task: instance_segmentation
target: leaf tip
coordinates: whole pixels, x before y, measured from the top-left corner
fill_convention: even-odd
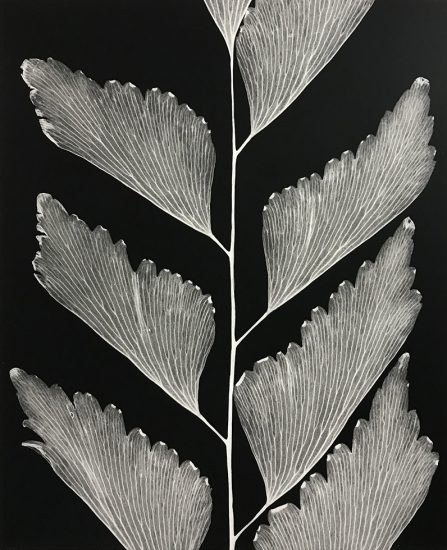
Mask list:
[[[411,235],[414,233],[415,229],[415,225],[411,218],[409,217],[408,217],[403,220],[402,225],[403,229]]]
[[[23,60],[20,66],[20,70],[22,71],[22,77],[25,78],[25,74],[28,69],[30,62],[30,60],[28,59],[24,59],[26,60]]]
[[[44,214],[44,211],[47,206],[54,200],[51,194],[45,193],[43,192],[38,194],[36,201],[37,205],[37,210],[38,214]]]
[[[400,373],[401,373],[402,378],[406,378],[407,371],[409,365],[410,355],[408,352],[404,352],[399,358],[396,366],[396,370]]]
[[[40,441],[31,440],[33,441],[28,441],[22,442],[21,446],[25,448],[33,450],[35,452],[46,460],[49,461],[48,455],[46,450],[45,443],[44,443]]]
[[[419,77],[417,78],[416,78],[413,84],[414,89],[415,88],[421,89],[424,91],[428,92],[430,87],[430,85],[429,80],[424,77]]]
[[[409,361],[410,357],[410,353],[408,352],[404,352],[401,356],[399,362],[399,366],[403,365],[408,366]]]
[[[35,89],[31,81],[31,74],[33,71],[36,65],[40,61],[39,59],[27,58],[22,62],[20,66],[20,70],[22,71],[22,77],[25,82],[31,89]]]
[[[11,368],[9,372],[10,378],[13,385],[17,387],[17,383],[18,385],[27,375],[25,371],[21,369],[17,368]]]

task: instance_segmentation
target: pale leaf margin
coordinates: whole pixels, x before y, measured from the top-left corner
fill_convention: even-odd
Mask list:
[[[320,550],[369,550],[373,548],[389,550],[425,500],[433,476],[439,461],[437,453],[432,453],[432,441],[426,436],[419,437],[419,421],[415,410],[408,412],[408,384],[406,377],[409,355],[404,354],[387,377],[373,399],[369,421],[359,420],[354,430],[352,450],[343,444],[336,445],[332,455],[327,456],[327,481],[321,474],[312,474],[309,480],[302,483],[300,491],[300,509],[291,503],[269,511],[269,525],[260,525],[254,540],[255,550]]]
[[[17,392],[20,404],[28,418],[22,424],[41,437],[43,441],[29,441],[22,444],[33,449],[47,461],[58,476],[80,497],[112,532],[127,550],[198,550],[209,528],[212,507],[211,490],[208,481],[189,460],[179,464],[178,454],[161,441],[152,445],[146,435],[140,429],[133,429],[127,435],[121,411],[113,405],[108,405],[103,411],[93,396],[76,392],[72,402],[57,384],[49,387],[35,376],[31,376],[19,369],[12,369],[10,375]]]
[[[301,480],[323,455],[336,438],[355,409],[402,346],[413,327],[421,307],[421,294],[412,287],[416,271],[409,266],[413,245],[412,237],[415,225],[406,218],[393,235],[384,243],[374,263],[366,262],[359,269],[354,286],[345,280],[339,287],[337,293],[331,295],[327,312],[319,307],[312,310],[311,320],[303,323],[301,331],[302,344],[290,343],[285,354],[279,352],[275,358],[269,357],[257,362],[252,371],[246,371],[234,388],[235,402],[243,428],[264,480],[266,495],[265,510]]]
[[[146,376],[180,404],[201,419],[222,439],[221,435],[208,422],[200,412],[198,403],[200,378],[215,336],[214,309],[210,295],[204,295],[198,286],[165,269],[157,273],[155,264],[149,260],[143,260],[135,272],[129,264],[125,243],[121,240],[114,244],[107,230],[100,226],[92,230],[75,215],[69,215],[63,206],[49,194],[40,194],[37,201],[38,237],[40,248],[33,263],[37,280],[54,299],[82,320],[107,342],[124,355]]]

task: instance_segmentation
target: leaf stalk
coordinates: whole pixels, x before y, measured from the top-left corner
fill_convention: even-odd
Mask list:
[[[196,415],[213,433],[218,436],[221,441],[225,444],[226,444],[226,438],[201,414]]]
[[[262,508],[253,516],[251,520],[242,527],[235,536],[235,540],[237,540],[248,527],[251,526],[254,521],[258,518],[270,507],[272,503],[268,502],[266,502]]]
[[[237,346],[255,329],[272,311],[273,310],[268,310],[247,330],[236,342],[236,346]]]
[[[213,241],[222,249],[227,256],[228,256],[230,252],[221,242],[215,235],[211,233],[209,236],[211,239]]]

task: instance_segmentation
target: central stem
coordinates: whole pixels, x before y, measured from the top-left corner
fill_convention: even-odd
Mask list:
[[[236,212],[235,214],[236,198],[236,166],[237,160],[235,116],[234,81],[234,57],[232,52],[230,55],[231,101],[232,131],[232,158],[231,181],[231,237],[229,255],[230,281],[231,307],[231,343],[230,366],[228,400],[227,431],[226,450],[228,485],[228,504],[229,526],[229,550],[234,550],[236,542],[234,524],[233,495],[232,464],[233,430],[233,398],[235,371],[236,353],[236,314],[235,291],[235,235],[236,229],[235,224]]]

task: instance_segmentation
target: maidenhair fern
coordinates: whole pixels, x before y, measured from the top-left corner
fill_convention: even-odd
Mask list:
[[[316,307],[301,327],[301,345],[290,343],[286,353],[260,360],[235,383],[235,364],[238,345],[268,316],[401,213],[425,188],[434,166],[434,149],[429,145],[434,121],[429,114],[428,81],[419,77],[380,122],[377,132],[361,142],[355,154],[349,151],[328,162],[322,178],[317,173],[271,196],[263,211],[263,238],[268,278],[268,305],[264,314],[242,335],[236,334],[235,265],[235,198],[237,159],[250,140],[279,116],[334,56],[370,8],[374,0],[259,0],[250,8],[251,0],[204,0],[228,47],[231,71],[232,129],[231,242],[228,250],[211,231],[210,204],[216,154],[206,122],[187,105],[179,105],[174,95],[155,89],[143,93],[132,84],[108,81],[104,86],[52,59],[24,61],[23,73],[44,134],[58,146],[88,160],[171,215],[212,239],[228,258],[231,286],[231,343],[227,432],[223,435],[200,413],[199,382],[215,337],[213,300],[196,285],[146,259],[133,271],[123,241],[115,242],[102,226],[92,229],[47,193],[37,197],[39,250],[34,261],[35,275],[46,291],[130,360],[148,378],[208,426],[224,445],[228,476],[229,550],[235,550],[239,536],[266,510],[298,484],[331,447],[355,409],[397,354],[413,327],[421,306],[419,291],[412,289],[414,269],[410,266],[414,225],[407,217],[383,245],[375,261],[361,264],[354,284],[342,282],[325,309]],[[126,433],[121,412],[111,404],[103,410],[92,395],[76,393],[72,402],[59,386],[51,386],[17,368],[10,373],[27,420],[23,423],[44,440],[24,443],[43,455],[60,478],[85,501],[127,550],[193,550],[201,547],[210,523],[212,506],[210,485],[190,461],[180,462],[177,453],[161,442],[152,445],[140,429]],[[402,355],[376,394],[368,421],[358,420],[351,449],[339,444],[327,458],[327,479],[316,473],[300,485],[301,509],[289,504],[270,510],[268,525],[259,526],[253,541],[256,550],[388,550],[424,501],[438,461],[429,438],[419,437],[418,417],[407,406],[407,355]],[[234,528],[232,467],[234,403],[265,485],[266,503],[238,533]],[[250,111],[251,131],[241,146],[236,144],[234,71],[236,57],[245,83]]]

